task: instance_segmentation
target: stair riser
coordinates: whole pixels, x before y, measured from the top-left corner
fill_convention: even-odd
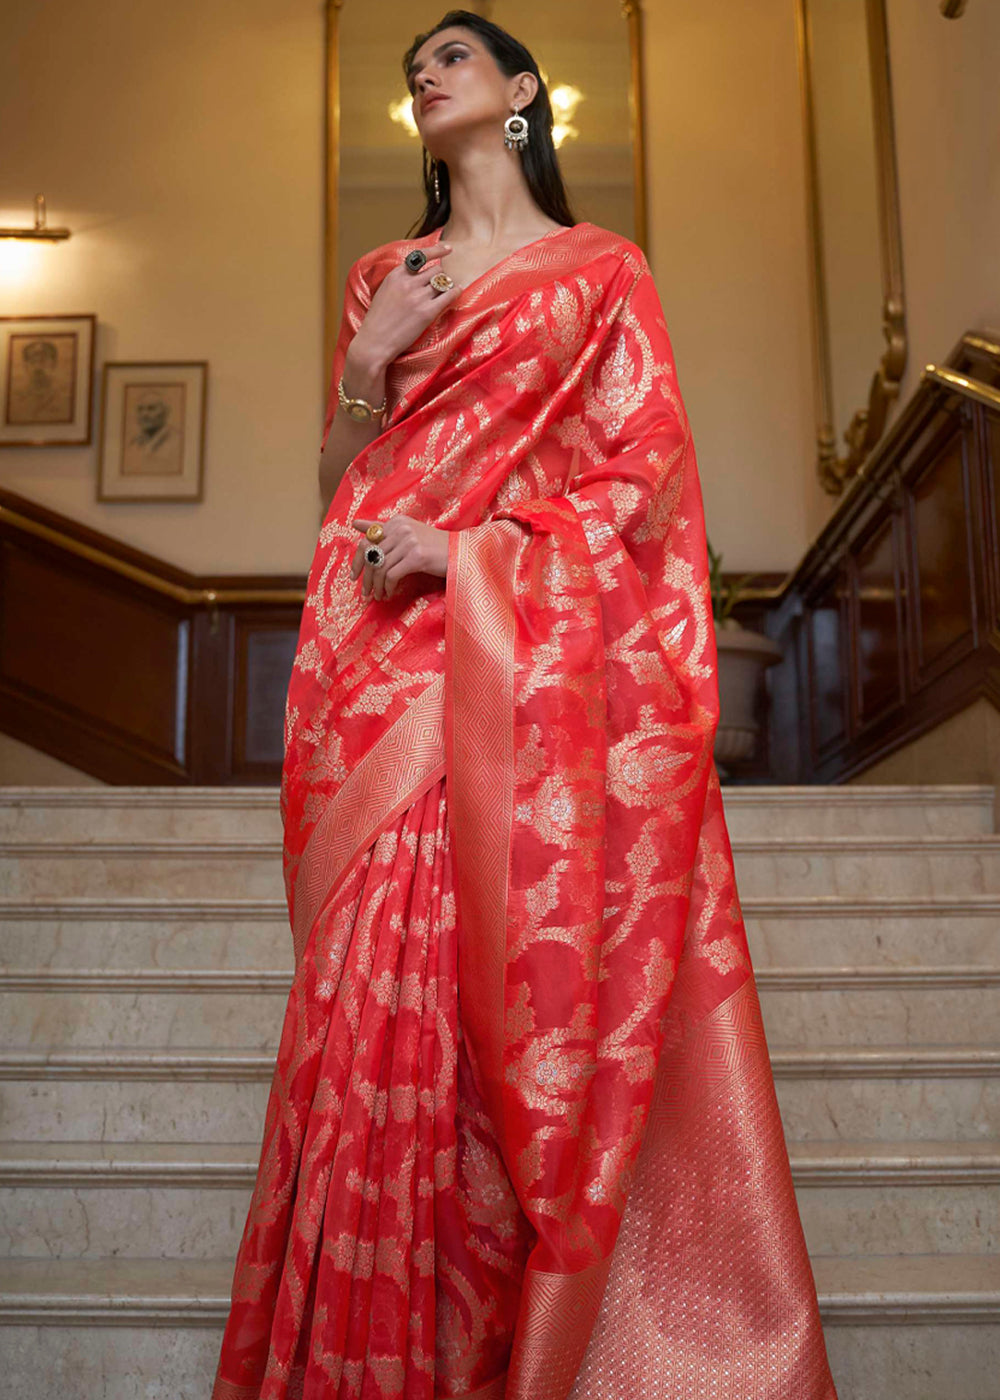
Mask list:
[[[0,856],[0,887],[10,899],[41,900],[54,897],[213,899],[282,899],[284,894],[280,853],[276,852],[258,855],[217,855],[161,856],[123,855],[108,857],[37,855]]]
[[[95,1188],[26,1187],[0,1188],[0,1255],[18,1258],[148,1258],[152,1241],[158,1258],[185,1259],[216,1259],[235,1258],[249,1208],[252,1186],[238,1188],[99,1187]]]
[[[178,968],[201,970],[267,969],[291,971],[294,961],[288,919],[233,919],[156,920],[12,920],[0,921],[0,959],[10,970],[43,967],[61,969],[105,967],[127,969]]]
[[[827,1325],[825,1332],[830,1366],[841,1400],[990,1400],[997,1395],[997,1358],[1000,1353],[1000,1323],[955,1325],[903,1326]]]
[[[0,1119],[6,1139],[29,1141],[247,1142],[260,1140],[269,1085],[263,1081],[25,1080],[8,1080],[0,1083]],[[1000,1078],[941,1078],[937,1079],[822,1078],[779,1080],[777,1088],[786,1135],[791,1140],[813,1141],[866,1140],[982,1140],[995,1135],[1000,1107]]]
[[[178,789],[57,793],[49,790],[25,800],[14,797],[0,805],[0,838],[87,840],[147,839],[224,840],[245,838],[280,840],[281,826],[277,787],[236,792],[217,789],[207,795]],[[833,835],[972,835],[993,831],[993,801],[988,792],[953,794],[903,792],[900,788],[887,794],[872,790],[835,788],[796,793],[790,800],[774,789],[756,794],[747,789],[723,791],[727,823],[733,836],[760,839],[772,836]]]
[[[150,1240],[155,1240],[157,1257],[177,1259],[234,1258],[243,1231],[252,1188],[250,1182],[244,1187],[211,1187],[147,1186],[91,1187],[27,1186],[0,1188],[0,1252],[19,1258],[140,1258],[148,1256]],[[995,1185],[911,1187],[887,1186],[799,1188],[798,1198],[808,1245],[814,1255],[921,1253],[987,1253],[1000,1248],[1000,1192]]]
[[[17,1400],[107,1400],[161,1400],[208,1395],[222,1340],[222,1327],[88,1327],[54,1324],[43,1327],[13,1326],[3,1330],[5,1378]],[[842,1400],[987,1400],[996,1394],[996,1358],[1000,1344],[1000,1324],[917,1327],[832,1326],[825,1331],[833,1375]]]
[[[765,796],[756,800],[747,800],[741,792],[724,790],[724,805],[729,833],[734,840],[760,840],[781,837],[800,839],[805,836],[957,836],[990,834],[994,829],[992,799],[966,799],[960,802],[938,802],[933,799],[885,802],[861,797],[849,802],[842,797],[842,788],[832,801],[825,797],[787,803]]]
[[[282,829],[276,788],[265,804],[229,802],[187,805],[178,797],[158,803],[130,798],[113,804],[106,798],[91,801],[66,803],[53,800],[40,804],[0,803],[0,841],[125,841],[171,839],[181,841],[228,841],[245,839],[281,841]],[[965,834],[975,828],[968,826],[953,834]],[[974,820],[974,808],[970,808],[965,820]]]
[[[0,961],[6,968],[86,968],[293,969],[292,943],[287,920],[281,916],[268,920],[234,917],[223,919],[76,919],[0,919]],[[798,917],[747,917],[752,960],[756,968],[780,967],[1000,965],[1000,914],[924,918]]]
[[[207,1083],[195,1081],[24,1081],[0,1082],[0,1121],[4,1138],[14,1141],[107,1141],[209,1143],[260,1142],[269,1090],[268,1082],[224,1081]]]
[[[989,1253],[1000,1248],[1000,1187],[993,1183],[966,1187],[950,1184],[918,1187],[896,1185],[841,1187],[800,1187],[797,1192],[802,1221],[811,1254],[839,1256],[956,1253],[966,1254]]]
[[[76,1326],[57,1323],[43,1326],[8,1326],[0,1334],[4,1355],[4,1379],[12,1400],[105,1400],[208,1400],[219,1356],[222,1338],[222,1323],[212,1327]]]
[[[7,854],[0,858],[0,885],[10,898],[45,899],[57,892],[62,897],[280,898],[284,892],[278,851],[249,855],[233,854],[62,856],[58,854]],[[943,849],[840,852],[818,850],[807,853],[736,851],[737,885],[742,897],[833,895],[858,898],[957,896],[1000,892],[1000,849],[1000,844],[981,852]]]
[[[1000,1019],[1000,985],[983,988],[910,987],[864,990],[850,989],[817,991],[761,990],[761,1002],[769,1047],[818,1045],[843,1046],[982,1044],[995,1047]]]
[[[746,921],[754,967],[907,966],[1000,965],[1000,914],[978,915],[953,915],[942,917],[757,917],[750,915]]]
[[[1000,1077],[900,1078],[815,1078],[778,1080],[776,1087],[786,1138],[792,1141],[833,1141],[856,1140],[895,1142],[947,1140],[972,1141],[995,1137],[1000,1114]]]
[[[12,991],[0,994],[0,1046],[28,1048],[106,1048],[112,1046],[144,1048],[242,1048],[254,1050],[277,1049],[288,993],[287,987],[280,993],[227,993],[211,991],[105,993],[88,989],[81,993]]]
[[[819,850],[809,853],[734,851],[738,890],[742,898],[769,897],[837,896],[855,898],[909,898],[997,893],[1000,889],[1000,846],[980,852],[943,850],[933,846],[926,850],[860,851],[848,853]]]
[[[279,991],[233,992],[200,989],[169,991],[0,991],[0,1047],[69,1048],[124,1046],[154,1049],[182,1047],[276,1049],[289,992],[284,981]],[[995,1043],[1000,1017],[1000,987],[807,991],[762,990],[761,999],[770,1048],[810,1045],[853,1046]]]

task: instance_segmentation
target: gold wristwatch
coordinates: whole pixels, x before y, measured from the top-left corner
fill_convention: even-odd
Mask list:
[[[369,423],[384,413],[387,406],[387,398],[383,398],[382,404],[376,407],[363,398],[350,399],[346,396],[342,376],[338,385],[338,400],[341,407],[353,420],[362,423]]]

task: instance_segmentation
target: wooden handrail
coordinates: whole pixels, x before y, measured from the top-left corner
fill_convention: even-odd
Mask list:
[[[7,526],[45,541],[77,557],[124,577],[185,606],[198,607],[244,604],[303,604],[306,591],[302,588],[289,588],[189,585],[177,583],[155,570],[155,561],[150,561],[151,567],[145,567],[118,556],[108,549],[78,538],[67,529],[37,520],[0,500],[0,528]]]
[[[1000,390],[969,376],[950,369],[930,364],[922,371],[921,379],[962,395],[988,408],[1000,411]]]

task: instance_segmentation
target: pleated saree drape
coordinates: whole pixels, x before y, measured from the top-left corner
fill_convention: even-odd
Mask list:
[[[813,1283],[791,1184],[712,756],[718,695],[701,495],[663,314],[644,255],[633,243],[587,222],[546,234],[474,281],[389,370],[385,430],[353,461],[327,513],[313,565],[288,704],[284,782],[285,868],[296,963],[268,1107],[258,1179],[239,1252],[213,1400],[476,1397],[502,1400],[833,1400]],[[411,576],[390,601],[364,603],[347,570],[359,537],[351,521],[406,513],[450,531],[448,580]],[[333,377],[383,275],[413,246],[430,246],[437,234],[381,247],[352,267]]]

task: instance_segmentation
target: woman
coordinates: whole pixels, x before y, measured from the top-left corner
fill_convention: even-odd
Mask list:
[[[288,706],[284,783],[285,865],[297,966],[282,1032],[255,1190],[239,1254],[213,1400],[468,1397],[525,1400],[717,1396],[752,1400],[830,1400],[833,1394],[764,1041],[712,755],[718,697],[700,489],[661,308],[645,259],[635,243],[569,214],[552,143],[549,99],[531,55],[503,31],[468,11],[450,11],[403,60],[425,148],[428,208],[417,236],[377,248],[350,269],[320,476],[331,502],[314,559]]]

